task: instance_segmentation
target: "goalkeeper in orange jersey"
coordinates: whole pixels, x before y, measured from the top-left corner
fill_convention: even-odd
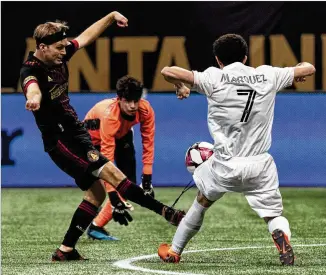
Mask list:
[[[148,195],[154,196],[154,190],[151,182],[152,178],[152,169],[154,154],[155,114],[148,101],[142,98],[143,89],[141,83],[133,77],[125,76],[118,80],[117,85],[117,98],[103,100],[96,104],[87,114],[85,118],[84,123],[91,136],[93,144],[97,147],[100,152],[111,161],[115,161],[118,168],[132,181],[136,183],[136,167],[135,150],[133,140],[133,126],[140,123],[140,129],[142,138],[143,152],[142,160],[143,162],[143,170],[141,186]],[[103,228],[110,220],[115,218],[111,203],[119,198],[123,201],[128,208],[132,210],[132,206],[124,200],[110,184],[103,181],[105,187],[108,194],[109,198],[89,227],[87,233],[90,238],[101,240],[119,240],[111,235]]]

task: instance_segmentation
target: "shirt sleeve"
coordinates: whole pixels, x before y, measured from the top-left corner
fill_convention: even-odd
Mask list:
[[[38,83],[37,72],[38,71],[34,68],[30,67],[23,67],[20,72],[21,87],[25,95],[27,93],[27,89],[30,84],[34,83]]]
[[[118,128],[118,123],[105,117],[101,118],[100,127],[101,150],[101,153],[111,161],[113,162],[114,160],[114,154],[116,145],[115,142],[115,134]]]
[[[74,54],[76,53],[79,48],[79,44],[78,44],[77,40],[68,41],[71,43],[69,45],[65,47],[66,51],[65,61],[69,61]]]
[[[294,68],[292,67],[278,68],[280,67],[273,67],[273,70],[275,74],[275,82],[274,80],[275,90],[278,91],[279,91],[283,89],[292,85],[293,84],[294,76]]]
[[[144,117],[144,119],[140,124],[141,138],[142,136],[143,154],[142,159],[143,165],[143,173],[146,174],[152,174],[153,165],[154,157],[154,147],[155,125],[155,114],[153,108],[149,105],[148,109],[148,113],[146,117]]]
[[[211,96],[214,91],[214,76],[216,73],[216,72],[218,69],[214,67],[210,67],[203,72],[193,71],[194,75],[194,83],[193,87],[197,90],[198,93],[204,94],[209,97]]]

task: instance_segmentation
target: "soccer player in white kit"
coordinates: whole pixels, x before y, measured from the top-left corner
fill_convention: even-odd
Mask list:
[[[283,205],[279,187],[277,168],[272,157],[268,152],[271,145],[271,135],[274,113],[275,96],[278,91],[292,85],[293,81],[305,81],[305,77],[315,73],[314,66],[306,62],[300,63],[295,67],[279,68],[265,65],[255,68],[244,65],[247,59],[248,47],[246,42],[240,35],[232,34],[225,34],[213,43],[213,51],[220,69],[215,67],[211,67],[202,72],[186,70],[176,66],[163,68],[162,73],[166,80],[176,86],[178,99],[188,98],[190,91],[184,84],[190,84],[200,93],[206,95],[208,103],[208,127],[211,135],[214,140],[214,154],[194,171],[193,178],[199,190],[198,194],[191,207],[179,225],[173,239],[172,246],[167,244],[161,244],[158,250],[159,257],[166,262],[179,262],[181,254],[189,240],[198,232],[202,224],[206,210],[227,192],[242,192],[253,210],[268,224],[268,229],[280,254],[280,262],[285,265],[294,265],[294,254],[290,243],[291,233],[288,220],[282,216]]]

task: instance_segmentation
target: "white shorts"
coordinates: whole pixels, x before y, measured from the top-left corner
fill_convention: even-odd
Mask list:
[[[271,154],[265,153],[257,156],[245,157],[235,157],[227,161],[218,160],[214,154],[205,162],[196,169],[194,173],[193,178],[199,190],[208,200],[215,201],[221,198],[227,192],[240,192],[244,194],[250,206],[261,218],[266,217],[273,217],[280,216],[283,210],[282,199],[279,189],[279,185],[277,169]]]

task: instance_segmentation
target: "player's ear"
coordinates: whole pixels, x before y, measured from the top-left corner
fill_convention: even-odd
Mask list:
[[[45,50],[45,46],[47,46],[43,43],[41,43],[39,44],[39,48],[43,53]]]

